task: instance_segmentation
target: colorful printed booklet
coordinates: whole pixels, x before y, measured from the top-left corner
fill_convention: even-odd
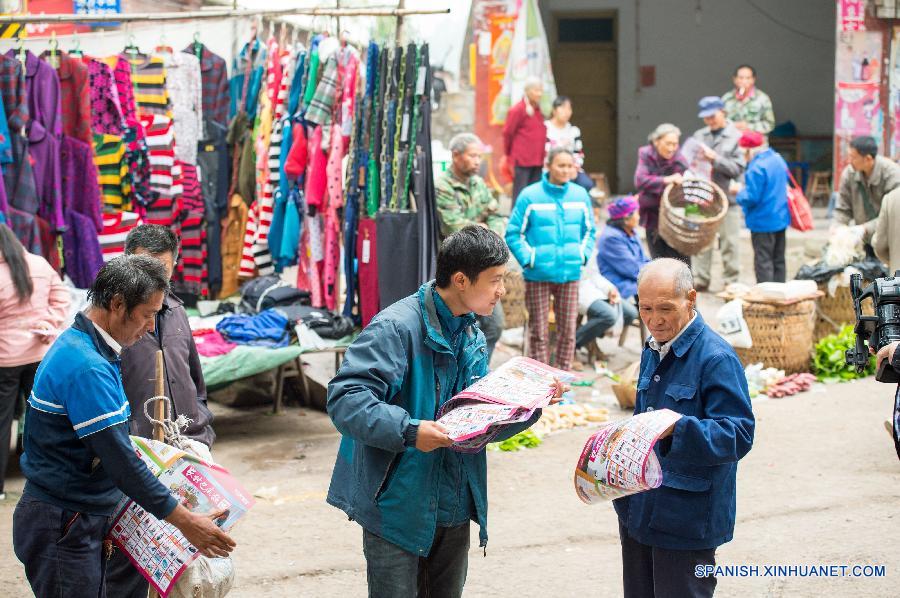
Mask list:
[[[137,455],[181,503],[189,510],[202,513],[210,513],[220,510],[226,511],[215,523],[226,532],[254,505],[254,498],[225,469],[158,441],[132,436],[132,445]],[[197,548],[188,542],[179,530],[167,522],[158,520],[126,496],[118,505],[109,536],[162,597],[167,596],[179,578],[200,553]]]
[[[662,473],[659,462],[653,449],[661,434],[683,416],[667,408],[640,414],[621,421],[608,424],[590,436],[585,445],[575,470],[574,482],[577,495],[585,504],[595,504],[659,487],[662,483]]]
[[[437,422],[446,428],[450,437],[456,442],[451,449],[461,452],[477,452],[496,437],[505,425],[529,420],[536,410],[548,405],[554,393],[553,381],[570,382],[575,378],[570,374],[525,357],[515,357],[449,400],[439,409]]]

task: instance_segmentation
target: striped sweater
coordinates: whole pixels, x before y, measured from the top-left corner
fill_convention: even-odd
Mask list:
[[[137,107],[138,115],[153,114],[162,115],[172,119],[172,112],[166,85],[166,70],[163,58],[159,56],[149,56],[140,54],[126,56],[131,66],[131,78],[135,91],[135,100]]]
[[[98,170],[98,179],[101,189],[103,205],[109,208],[131,210],[131,191],[127,164],[124,158],[126,149],[121,137],[110,135],[103,135],[93,134],[94,162]]]

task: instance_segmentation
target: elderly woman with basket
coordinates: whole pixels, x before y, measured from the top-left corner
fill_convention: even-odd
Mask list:
[[[595,226],[590,197],[582,187],[570,182],[577,174],[573,153],[566,148],[554,148],[548,153],[547,170],[541,181],[525,188],[515,204],[506,233],[506,242],[523,269],[523,276],[526,282],[526,304],[529,315],[529,357],[550,364],[549,337],[549,321],[550,299],[553,295],[557,338],[555,361],[557,367],[566,370],[571,368],[574,355],[576,326],[578,315],[578,288],[582,270],[591,254],[595,238]]]
[[[679,150],[681,131],[674,125],[665,123],[658,126],[649,136],[649,144],[639,149],[637,166],[634,179],[634,183],[637,190],[640,208],[640,222],[646,231],[648,244],[652,258],[668,257],[678,259],[690,264],[690,258],[674,249],[660,237],[658,226],[661,198],[668,184],[681,184],[683,174],[690,166]]]

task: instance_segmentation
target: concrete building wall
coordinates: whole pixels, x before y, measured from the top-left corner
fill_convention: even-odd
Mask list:
[[[758,86],[772,97],[777,123],[793,120],[800,135],[831,135],[833,128],[835,29],[835,3],[831,0],[731,0],[541,0],[540,4],[552,52],[556,41],[553,37],[555,13],[616,10],[618,26],[618,177],[621,182],[619,192],[630,191],[638,147],[646,142],[646,135],[660,122],[674,122],[688,135],[703,124],[696,118],[696,104],[699,97],[724,93],[730,88],[733,68],[740,63],[752,63],[759,73]],[[656,67],[656,86],[638,89],[638,68],[642,64]],[[577,125],[578,112],[590,107],[576,106],[573,122]],[[560,89],[559,93],[566,94],[572,91]]]

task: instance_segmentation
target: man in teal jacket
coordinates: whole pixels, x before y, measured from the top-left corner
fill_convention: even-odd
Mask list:
[[[484,336],[475,324],[475,314],[488,315],[505,293],[503,276],[510,253],[500,236],[482,227],[468,226],[445,239],[438,254],[436,280],[423,285],[418,292],[381,311],[349,348],[342,366],[328,388],[327,411],[343,436],[326,500],[363,526],[369,597],[461,596],[466,576],[470,519],[480,524],[480,546],[486,546],[487,484],[485,451],[467,455],[448,449],[452,442],[443,428],[433,420],[442,404],[488,372]],[[539,411],[528,421],[507,427],[499,441],[530,427],[540,416]]]

